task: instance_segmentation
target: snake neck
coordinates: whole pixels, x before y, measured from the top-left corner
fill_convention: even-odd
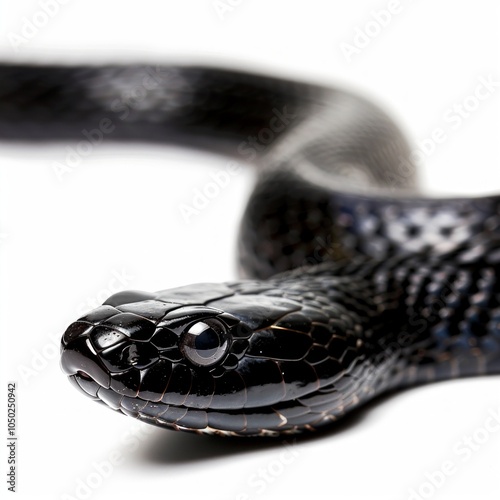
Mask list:
[[[304,315],[327,314],[332,337],[341,336],[348,340],[348,345],[364,354],[378,370],[372,386],[384,389],[458,377],[500,372],[500,273],[498,243],[490,242],[489,247],[464,245],[443,259],[427,254],[398,256],[387,260],[358,259],[347,263],[326,263],[285,273],[266,282],[273,286],[262,294],[294,300],[299,298]],[[245,281],[237,291],[248,293],[248,285]]]

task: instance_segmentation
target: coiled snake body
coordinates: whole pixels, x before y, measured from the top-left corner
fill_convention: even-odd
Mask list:
[[[225,435],[277,435],[314,429],[334,421],[385,390],[460,376],[500,373],[500,197],[439,199],[420,196],[414,187],[414,170],[408,145],[392,121],[374,105],[348,92],[256,75],[198,67],[45,67],[4,65],[0,67],[0,137],[11,140],[83,139],[92,130],[108,126],[110,139],[160,141],[210,149],[260,164],[257,184],[246,209],[239,237],[240,266],[246,280],[221,284],[199,284],[154,293],[124,292],[113,295],[100,307],[71,324],[62,338],[62,368],[74,385],[91,398],[125,414],[162,427]]]

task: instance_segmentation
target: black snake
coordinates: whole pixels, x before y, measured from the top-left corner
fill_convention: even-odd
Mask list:
[[[348,92],[258,75],[198,67],[127,66],[83,67],[5,65],[0,66],[0,137],[9,140],[88,140],[105,135],[114,140],[160,141],[210,149],[259,164],[259,177],[242,222],[239,238],[240,267],[246,280],[221,284],[199,284],[154,293],[120,292],[72,324],[62,337],[62,369],[76,387],[92,399],[122,413],[161,427],[225,435],[277,435],[311,430],[335,421],[382,392],[415,384],[462,376],[500,373],[500,197],[428,199],[417,192],[410,148],[392,121],[374,105]]]

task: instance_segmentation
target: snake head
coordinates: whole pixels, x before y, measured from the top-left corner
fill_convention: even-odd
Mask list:
[[[125,413],[134,413],[142,402],[155,402],[162,410],[184,403],[196,408],[203,407],[214,398],[215,380],[222,377],[235,368],[248,347],[248,339],[252,332],[246,325],[233,316],[219,309],[201,305],[186,305],[158,300],[155,295],[141,292],[122,292],[111,297],[101,306],[71,324],[62,337],[61,367],[77,387],[87,395]]]
[[[61,367],[76,387],[91,398],[125,414],[159,426],[176,429],[230,435],[272,435],[302,431],[310,422],[324,419],[323,408],[311,412],[310,402],[330,400],[337,406],[339,397],[327,384],[351,370],[354,351],[341,335],[339,322],[328,328],[328,317],[309,306],[302,310],[299,302],[286,298],[260,294],[249,284],[245,293],[221,293],[220,285],[201,284],[152,294],[141,292],[121,292],[110,297],[104,304],[70,325],[62,339]]]

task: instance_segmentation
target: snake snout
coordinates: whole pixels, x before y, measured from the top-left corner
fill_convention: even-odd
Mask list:
[[[65,331],[62,341],[61,368],[71,381],[80,391],[89,396],[95,398],[100,387],[110,388],[110,376],[106,369],[99,361],[89,341],[88,335],[91,325],[79,322],[75,322]]]
[[[97,401],[102,401],[112,408],[137,417],[137,407],[149,401],[154,409],[140,407],[142,412],[163,410],[168,404],[174,408],[178,405],[195,408],[207,407],[210,399],[205,392],[214,387],[214,380],[235,369],[248,346],[248,338],[253,331],[237,319],[221,310],[199,305],[184,305],[171,301],[152,299],[150,295],[137,292],[124,292],[110,297],[104,304],[71,324],[63,335],[61,362],[62,368],[76,387]],[[233,389],[222,384],[221,391]]]
[[[99,387],[92,386],[90,395],[95,396],[96,390],[102,391],[109,389],[122,395],[137,396],[142,371],[159,360],[159,350],[150,340],[156,330],[153,322],[136,314],[121,311],[110,305],[103,305],[70,325],[62,337],[62,345],[61,364],[63,371],[80,385],[85,384],[84,391],[88,393],[89,378]]]

